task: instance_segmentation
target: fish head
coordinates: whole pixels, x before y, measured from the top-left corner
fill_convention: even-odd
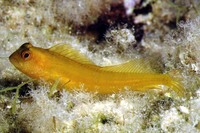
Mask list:
[[[30,43],[24,43],[21,47],[9,56],[9,59],[12,64],[19,70],[25,74],[32,78],[35,78],[41,75],[42,71],[43,68],[45,63],[43,62],[43,58],[42,51],[40,50],[45,50],[40,48],[35,47]]]

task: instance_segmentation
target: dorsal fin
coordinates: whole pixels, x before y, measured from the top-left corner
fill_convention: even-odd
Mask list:
[[[152,68],[151,67],[151,66],[149,62],[142,59],[135,59],[130,61],[129,61],[123,64],[111,66],[101,67],[100,69],[104,71],[117,72],[133,73],[159,73],[157,72]]]
[[[58,54],[66,57],[78,62],[82,64],[87,64],[94,65],[94,63],[84,55],[80,53],[71,46],[67,44],[60,44],[56,45],[48,49],[50,51],[54,52]]]

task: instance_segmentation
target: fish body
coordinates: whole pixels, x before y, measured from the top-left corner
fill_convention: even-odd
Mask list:
[[[9,58],[11,62],[14,66],[25,74],[34,79],[43,79],[48,82],[53,83],[57,80],[59,80],[59,88],[65,88],[68,90],[72,90],[80,88],[80,85],[84,85],[84,90],[86,91],[102,93],[115,93],[121,90],[125,87],[127,87],[131,90],[144,91],[155,88],[160,88],[161,84],[170,87],[180,95],[183,95],[184,91],[180,83],[175,80],[168,75],[159,73],[153,71],[145,61],[138,59],[133,60],[123,64],[118,65],[101,67],[96,65],[92,62],[86,57],[78,52],[68,45],[56,45],[49,49],[45,49],[36,47],[29,43],[25,43],[16,51],[12,54]]]

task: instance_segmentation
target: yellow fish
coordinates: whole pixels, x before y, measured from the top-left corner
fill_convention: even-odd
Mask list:
[[[34,79],[43,79],[48,82],[53,83],[57,80],[59,80],[59,88],[65,88],[68,90],[74,90],[78,88],[83,84],[85,91],[93,92],[97,92],[102,94],[109,93],[114,93],[118,92],[127,86],[130,90],[141,91],[145,91],[150,89],[161,88],[162,85],[167,86],[171,88],[181,96],[183,96],[184,92],[182,85],[167,74],[161,74],[153,71],[145,61],[141,59],[135,59],[123,64],[118,65],[101,67],[96,65],[90,60],[82,54],[77,51],[70,46],[65,44],[60,45],[56,45],[48,49],[38,48],[40,47],[35,47],[30,43],[25,43],[16,51],[9,57],[11,63],[18,69],[25,74]]]

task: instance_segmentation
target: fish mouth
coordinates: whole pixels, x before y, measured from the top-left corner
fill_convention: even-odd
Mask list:
[[[14,53],[9,56],[9,60],[14,66],[18,66],[17,65],[18,60],[16,56],[14,56]]]

